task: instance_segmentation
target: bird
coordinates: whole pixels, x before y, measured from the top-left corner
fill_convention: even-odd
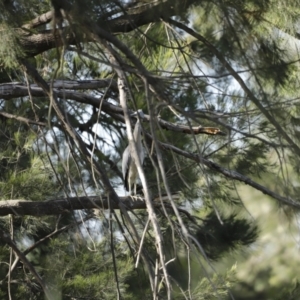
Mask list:
[[[138,173],[136,163],[133,157],[133,151],[131,148],[130,143],[124,151],[122,157],[122,168],[124,183],[126,189],[131,195],[133,186],[134,186],[134,193],[136,196],[136,192]],[[145,156],[144,150],[142,145],[141,126],[139,117],[134,128],[133,136],[136,148],[141,165],[142,165],[144,160]],[[142,119],[144,118],[144,114],[142,110],[139,110],[131,115],[132,116],[138,115]]]

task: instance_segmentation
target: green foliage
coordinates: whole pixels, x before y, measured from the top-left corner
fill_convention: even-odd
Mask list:
[[[263,174],[268,170],[268,165],[266,162],[266,156],[269,151],[269,146],[263,143],[257,144],[259,143],[249,143],[246,147],[240,150],[242,155],[239,155],[237,161],[235,165],[235,169],[239,172],[243,174],[253,174],[260,177]]]
[[[2,42],[1,41],[0,48],[0,68],[1,74],[2,72],[2,68],[11,72],[11,70],[15,69],[18,67],[18,63],[17,59],[21,57],[22,55],[21,49],[18,42],[18,38],[17,32],[9,27],[2,24],[0,27],[0,38]]]
[[[0,144],[0,166],[1,170],[0,179],[0,194],[2,200],[14,198],[29,200],[41,200],[51,196],[55,193],[56,188],[54,183],[52,180],[50,165],[45,164],[41,156],[37,156],[34,152],[33,147],[36,137],[34,133],[26,132],[20,128],[15,132],[8,132],[9,126],[6,126],[6,130],[2,130],[2,138]],[[43,186],[44,190],[39,187]]]
[[[199,283],[193,292],[192,296],[196,298],[196,299],[207,300],[222,299],[226,299],[226,296],[230,295],[230,290],[234,284],[235,280],[236,267],[235,265],[229,270],[228,270],[224,276],[217,275],[217,274],[213,275],[213,277],[209,279],[207,278],[203,278]]]
[[[209,213],[203,221],[203,224],[197,230],[195,233],[195,237],[197,241],[205,251],[205,254],[211,259],[215,260],[225,255],[228,251],[232,250],[236,250],[240,246],[245,246],[250,245],[255,242],[258,236],[258,227],[252,224],[249,220],[243,219],[238,219],[236,215],[232,214],[228,216],[221,216],[218,218],[214,212]]]
[[[144,168],[152,197],[170,191],[180,211],[176,214],[167,198],[162,209],[156,206],[156,218],[162,233],[164,255],[172,286],[172,299],[230,299],[232,290],[236,299],[241,299],[243,291],[251,299],[299,299],[299,284],[295,274],[284,258],[293,257],[293,265],[300,263],[290,250],[290,241],[281,241],[278,245],[268,236],[283,237],[290,228],[270,234],[256,218],[245,217],[244,199],[256,200],[253,190],[242,190],[253,179],[268,192],[290,199],[299,199],[300,155],[300,132],[298,26],[300,1],[186,1],[191,6],[183,10],[183,3],[177,0],[147,23],[128,31],[130,25],[124,25],[124,33],[114,32],[113,28],[125,24],[127,20],[140,22],[139,13],[145,7],[153,8],[159,1],[140,1],[124,2],[92,0],[53,1],[19,0],[0,2],[0,83],[18,90],[11,82],[18,81],[31,92],[26,96],[5,96],[0,105],[0,157],[0,200],[16,199],[46,201],[52,198],[96,195],[107,196],[107,190],[90,159],[99,164],[113,187],[119,194],[123,194],[119,168],[121,153],[126,145],[123,116],[117,109],[110,109],[110,105],[119,105],[119,96],[113,83],[119,69],[111,59],[107,44],[117,53],[116,59],[125,73],[128,107],[133,110],[141,108],[155,117],[148,122],[143,122],[145,144],[148,152]],[[111,216],[106,212],[100,212],[100,217],[91,217],[91,212],[82,211],[47,217],[17,216],[0,218],[0,227],[6,232],[11,232],[18,247],[23,250],[35,243],[41,243],[26,256],[49,287],[55,299],[117,299],[119,291],[121,299],[152,299],[153,295],[143,259],[134,267],[139,249],[126,218],[117,212]],[[156,249],[155,230],[151,222],[144,233],[149,215],[148,209],[134,213],[128,210],[137,234],[143,237],[143,249],[148,262],[158,274],[158,298],[167,299],[166,282]],[[32,274],[19,262],[11,275],[12,299],[44,299],[43,291]],[[51,99],[40,91],[35,78],[26,74],[18,62],[27,55],[31,57],[29,62],[50,86],[73,80],[74,86],[57,98],[65,119],[60,121]],[[158,126],[158,118],[177,125],[217,127],[228,134],[225,138],[175,132]],[[11,250],[0,240],[0,299],[8,298],[8,270]],[[167,184],[163,181],[153,140],[147,135],[154,128],[157,140],[180,149],[186,156],[161,148]],[[266,198],[255,204],[257,210],[266,211],[263,219],[273,230],[280,221],[278,215],[264,206]],[[112,79],[111,86],[77,89],[77,80]],[[27,25],[32,20],[51,9],[56,4],[56,19],[36,27]],[[81,136],[90,155],[89,160],[65,127],[66,120],[72,132]],[[263,246],[276,250],[276,255],[252,262],[250,250],[256,257],[267,254],[259,245],[265,240],[269,241]],[[169,16],[196,31],[194,35],[170,25]],[[111,43],[97,33],[97,25],[123,44]],[[212,168],[204,162],[203,157],[212,161],[219,168]],[[59,28],[59,13],[64,13],[63,30]],[[292,208],[288,213],[293,226],[295,221]],[[249,249],[241,261],[238,254],[245,249]],[[282,278],[273,264],[283,271],[286,278]],[[38,44],[47,33],[47,44]],[[185,236],[182,221],[189,234]],[[54,87],[57,94],[63,89]],[[134,18],[126,17],[134,11]]]
[[[69,255],[71,259],[67,265],[67,273],[62,269],[63,277],[62,293],[74,297],[86,297],[87,295],[91,299],[107,298],[112,299],[116,297],[117,290],[116,289],[115,276],[111,256],[107,254],[103,256],[103,248],[101,251],[102,246],[100,243],[97,247],[98,249],[96,255],[91,255],[90,251],[81,251],[84,249],[75,252],[76,258]],[[133,272],[132,267],[132,262],[130,259],[126,261],[124,258],[117,256],[118,265],[117,263],[118,272],[119,286],[121,294],[126,299],[130,299],[130,293],[126,293],[128,288],[126,284],[127,277]],[[49,260],[50,264],[53,258],[50,255]],[[76,274],[79,269],[81,269],[80,274]],[[54,274],[57,270],[55,267],[53,270]]]

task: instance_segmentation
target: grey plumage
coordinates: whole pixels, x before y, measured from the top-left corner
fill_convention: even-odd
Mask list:
[[[122,165],[123,177],[126,190],[130,192],[130,194],[134,185],[134,192],[136,195],[136,182],[138,177],[138,173],[135,161],[134,160],[132,153],[133,152],[129,144],[124,151],[123,153],[122,160]],[[140,120],[138,119],[135,125],[134,129],[133,136],[137,151],[139,159],[141,164],[143,164],[144,158],[145,158],[144,151],[142,144],[141,127]],[[141,110],[137,110],[139,111],[133,115],[139,114],[142,119],[144,116],[143,112]]]

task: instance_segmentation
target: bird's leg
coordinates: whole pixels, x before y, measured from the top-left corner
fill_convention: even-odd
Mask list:
[[[129,195],[133,194],[132,193],[131,187],[131,183],[129,181]]]
[[[128,188],[129,186],[129,196],[134,202],[135,199],[133,195],[132,194],[132,185],[129,177]]]
[[[130,193],[130,196],[133,201],[135,201],[141,198],[137,196],[137,191],[136,193],[137,185],[138,184],[134,184],[134,192],[132,196]],[[130,192],[131,194],[131,185],[130,187]]]

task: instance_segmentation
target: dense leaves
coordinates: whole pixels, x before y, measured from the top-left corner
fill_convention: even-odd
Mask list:
[[[267,251],[258,247],[267,239],[266,250],[274,241],[268,241],[268,226],[277,233],[269,235],[284,236],[288,230],[297,235],[295,209],[299,209],[299,169],[300,159],[298,79],[299,68],[298,39],[299,1],[123,1],[77,0],[51,1],[19,0],[0,2],[0,177],[0,201],[6,204],[27,200],[36,216],[37,202],[51,201],[57,205],[51,216],[41,210],[38,217],[18,215],[11,205],[11,214],[0,219],[0,257],[0,298],[21,299],[206,299],[269,299],[296,298],[299,293],[298,281],[292,266],[285,262],[283,252],[296,246],[289,241],[280,241],[275,254],[265,259],[265,264],[252,263],[251,255],[267,256]],[[134,126],[136,120],[130,113],[142,108],[146,116],[141,121],[146,157],[142,173],[139,169],[138,202],[133,194],[129,207],[119,200],[125,194],[121,169],[122,152],[131,138],[129,125]],[[118,208],[105,210],[94,204],[95,211],[74,209],[62,210],[58,203],[60,198],[70,202],[75,197],[83,197],[92,203],[95,196]],[[285,272],[287,278],[281,278],[273,265],[275,261]],[[257,190],[271,197],[273,202],[256,195]],[[256,212],[265,213],[263,224]]]

